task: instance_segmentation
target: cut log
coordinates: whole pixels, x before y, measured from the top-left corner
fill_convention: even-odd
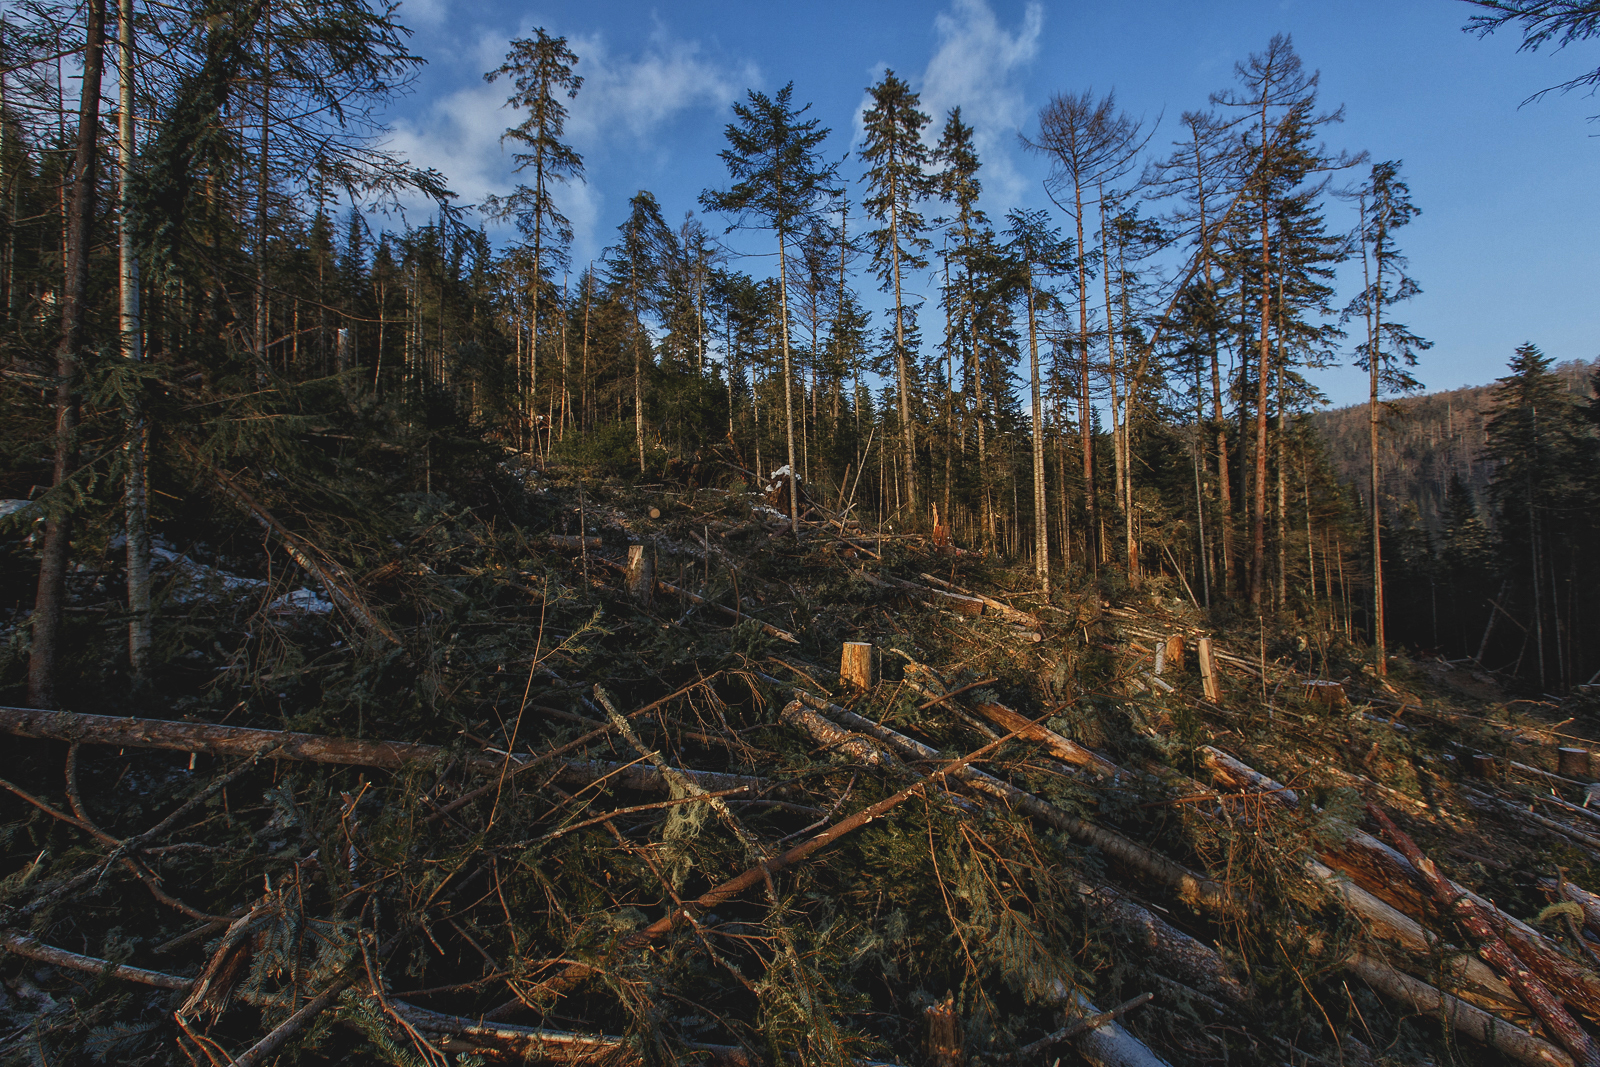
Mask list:
[[[1009,621],[1031,628],[1038,629],[1042,624],[1041,620],[1035,615],[1019,610],[1004,602],[984,595],[973,590],[961,587],[927,573],[920,573],[920,577],[942,589],[980,600],[986,606]],[[904,582],[902,579],[902,584],[915,587],[916,583]]]
[[[1600,896],[1565,880],[1547,879],[1540,879],[1538,884],[1555,901],[1565,900],[1579,905],[1584,912],[1585,924],[1593,931],[1600,935]]]
[[[1199,638],[1196,643],[1197,658],[1202,679],[1204,697],[1208,702],[1217,703],[1220,699],[1220,691],[1213,653],[1211,638]]]
[[[1409,916],[1374,896],[1341,874],[1312,859],[1306,863],[1306,870],[1335,894],[1361,923],[1368,936],[1394,945],[1425,961],[1435,959],[1439,950],[1437,938]],[[1528,1010],[1508,984],[1482,961],[1471,955],[1458,954],[1444,962],[1452,975],[1479,1005],[1496,1013],[1526,1015]]]
[[[1098,775],[1114,779],[1123,773],[1122,768],[1113,762],[1040,724],[1033,724],[1023,715],[1001,704],[990,702],[979,702],[975,709],[988,720],[1008,731],[1018,731],[1021,736],[1045,745],[1057,758],[1089,770]]]
[[[1230,974],[1225,962],[1216,950],[1181,931],[1111,887],[1078,882],[1074,887],[1089,905],[1091,914],[1107,919],[1158,960],[1163,972],[1206,994],[1241,1005],[1251,997],[1251,990]]]
[[[966,616],[979,616],[983,614],[986,605],[982,599],[937,589],[927,590],[934,597],[929,603],[934,606]]]
[[[845,642],[842,647],[840,676],[843,683],[862,689],[871,689],[873,682],[873,646],[866,642]]]
[[[1404,974],[1366,955],[1358,954],[1345,964],[1350,972],[1383,995],[1406,1004],[1420,1015],[1444,1018],[1450,1028],[1494,1049],[1529,1067],[1574,1067],[1574,1059],[1560,1048],[1420,980]]]
[[[1295,791],[1257,771],[1223,751],[1207,744],[1198,748],[1197,753],[1220,783],[1241,789],[1251,789],[1266,795],[1288,807],[1298,807],[1299,797]]]

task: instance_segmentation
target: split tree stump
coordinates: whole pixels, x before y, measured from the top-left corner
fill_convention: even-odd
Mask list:
[[[643,545],[630,545],[628,552],[628,561],[626,579],[631,596],[640,603],[649,603],[652,597],[655,582],[653,564]]]
[[[929,1067],[960,1067],[963,1060],[959,1019],[955,1011],[953,994],[948,994],[945,999],[925,1009],[925,1018],[927,1022],[926,1051]]]
[[[872,685],[872,644],[864,642],[844,642],[842,649],[840,676],[844,683],[863,689],[869,689]]]
[[[1212,652],[1212,642],[1210,638],[1199,638],[1196,643],[1197,658],[1202,679],[1205,700],[1217,704],[1220,700],[1220,690],[1215,663]]]

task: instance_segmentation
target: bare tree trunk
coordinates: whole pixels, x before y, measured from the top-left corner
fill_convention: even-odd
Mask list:
[[[1374,588],[1373,593],[1373,628],[1374,664],[1378,677],[1387,676],[1381,533],[1381,514],[1379,452],[1380,437],[1381,335],[1381,290],[1382,258],[1375,256],[1377,273],[1374,286],[1368,290],[1369,354],[1369,432],[1372,552]],[[1365,275],[1367,263],[1366,245],[1363,239],[1363,266]]]
[[[786,254],[783,230],[780,226],[778,230],[780,269],[780,327],[783,363],[785,411],[786,450],[789,473],[790,522],[792,535],[799,540],[798,513],[798,483],[799,477],[796,461],[792,396],[793,375],[791,369],[791,358],[789,332],[789,308],[787,294]]]
[[[1025,265],[1026,272],[1032,416],[1033,479],[1035,522],[1035,567],[1042,592],[1048,597],[1050,587],[1043,423],[1043,419],[1032,267],[1031,263]]]
[[[66,223],[66,286],[63,294],[61,335],[57,350],[56,372],[53,488],[62,488],[76,460],[76,435],[79,401],[77,390],[87,291],[90,232],[95,209],[98,139],[105,19],[105,0],[88,0],[77,141],[73,167],[72,196]],[[32,620],[32,642],[29,665],[29,701],[37,708],[55,708],[58,643],[64,608],[66,570],[70,544],[72,511],[57,499],[46,515],[36,599]]]
[[[1266,199],[1267,189],[1263,186],[1261,207],[1260,316],[1258,350],[1256,422],[1253,495],[1251,500],[1252,514],[1250,602],[1253,607],[1260,609],[1265,579],[1265,535],[1269,424],[1268,419],[1271,373],[1270,318],[1271,309],[1270,282],[1271,259],[1269,214]]]
[[[146,438],[147,430],[142,402],[136,394],[127,411],[125,507],[128,606],[130,614],[128,637],[129,663],[136,676],[144,674],[151,645],[151,558],[148,516]],[[119,0],[120,47],[118,152],[120,169],[119,242],[120,324],[122,357],[132,362],[142,361],[142,332],[140,298],[140,271],[131,228],[132,203],[130,183],[136,148],[133,77],[135,63],[132,0]]]
[[[1079,391],[1080,443],[1083,472],[1086,515],[1086,553],[1089,560],[1091,573],[1097,573],[1101,547],[1099,533],[1093,442],[1090,379],[1090,343],[1088,319],[1087,267],[1083,251],[1084,247],[1083,206],[1081,185],[1074,181],[1078,259],[1079,327]]]
[[[914,516],[916,511],[915,442],[909,402],[910,379],[906,361],[903,316],[903,299],[898,237],[897,189],[890,188],[890,232],[895,303],[896,364],[898,377],[899,406],[903,444],[905,449],[904,464],[908,503]]]

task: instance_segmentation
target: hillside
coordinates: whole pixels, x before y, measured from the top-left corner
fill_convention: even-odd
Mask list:
[[[115,715],[0,707],[15,755],[6,929],[11,1050],[49,1049],[32,1061],[153,1063],[262,1063],[279,1043],[305,1063],[690,1063],[1018,1067],[1055,1061],[1111,1067],[1430,1062],[1568,1065],[1600,1011],[1600,975],[1582,926],[1600,931],[1600,841],[1582,801],[1590,763],[1555,747],[1596,748],[1594,701],[1508,702],[1489,675],[1467,666],[1396,659],[1383,682],[1337,625],[1255,629],[1203,613],[1166,577],[1117,594],[1082,577],[1041,597],[1027,569],[917,535],[882,533],[807,503],[800,540],[773,519],[770,496],[736,480],[643,487],[509,465],[466,506],[436,494],[402,498],[393,547],[357,580],[326,567],[325,595],[280,596],[261,543],[171,553],[193,578],[188,609],[210,627],[155,696],[134,716],[112,699],[80,703]],[[1437,902],[1463,891],[1545,986],[1526,998],[1470,953]],[[859,686],[836,673],[844,640],[869,645],[876,665]],[[109,610],[84,582],[71,603],[82,638]],[[115,670],[116,648],[84,639],[75,673]],[[272,637],[250,657],[208,639],[249,626]]]
[[[1486,500],[1494,465],[1483,458],[1486,426],[1492,409],[1494,385],[1481,385],[1395,400],[1387,417],[1380,453],[1381,478],[1386,505],[1396,514],[1413,504],[1429,534],[1438,534],[1445,495],[1453,473],[1459,474],[1472,490],[1482,515],[1487,519]],[[1341,481],[1353,484],[1366,499],[1370,458],[1367,404],[1360,404],[1311,414],[1310,421],[1323,438],[1332,467]],[[1589,396],[1591,376],[1600,369],[1600,358],[1591,363],[1568,361],[1552,368],[1573,395]]]

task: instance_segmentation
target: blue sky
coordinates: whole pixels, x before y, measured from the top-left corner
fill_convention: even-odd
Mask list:
[[[834,134],[827,147],[838,157],[853,147],[866,87],[891,67],[922,93],[924,109],[937,118],[955,104],[977,129],[988,210],[996,218],[1014,206],[1043,207],[1043,166],[1017,144],[1051,92],[1114,89],[1127,111],[1161,123],[1154,146],[1177,137],[1177,117],[1233,82],[1233,65],[1280,32],[1290,33],[1307,67],[1321,72],[1323,105],[1345,107],[1345,122],[1329,131],[1328,145],[1400,161],[1422,215],[1402,234],[1412,273],[1425,289],[1401,317],[1436,346],[1423,356],[1418,376],[1430,391],[1486,382],[1501,373],[1514,345],[1531,339],[1559,361],[1600,357],[1600,143],[1600,99],[1573,93],[1519,106],[1530,94],[1600,64],[1600,43],[1557,52],[1517,53],[1518,36],[1508,31],[1481,41],[1460,31],[1471,9],[1455,0],[1157,0],[1117,3],[1033,3],[1010,0],[772,4],[693,2],[658,5],[626,1],[461,4],[445,0],[404,0],[400,18],[416,31],[411,45],[428,63],[411,93],[391,108],[391,148],[443,171],[467,204],[510,189],[516,180],[498,135],[518,117],[502,107],[507,88],[484,83],[482,74],[502,61],[509,39],[538,27],[568,38],[587,81],[572,107],[569,138],[587,160],[588,184],[563,190],[562,205],[575,224],[574,261],[582,263],[610,243],[629,196],[644,187],[656,194],[670,220],[696,207],[700,190],[726,184],[718,154],[732,103],[751,87],[770,92],[789,82]],[[1347,367],[1319,372],[1318,382],[1338,405],[1364,398],[1364,375]],[[739,267],[759,276],[765,262],[753,258]]]

